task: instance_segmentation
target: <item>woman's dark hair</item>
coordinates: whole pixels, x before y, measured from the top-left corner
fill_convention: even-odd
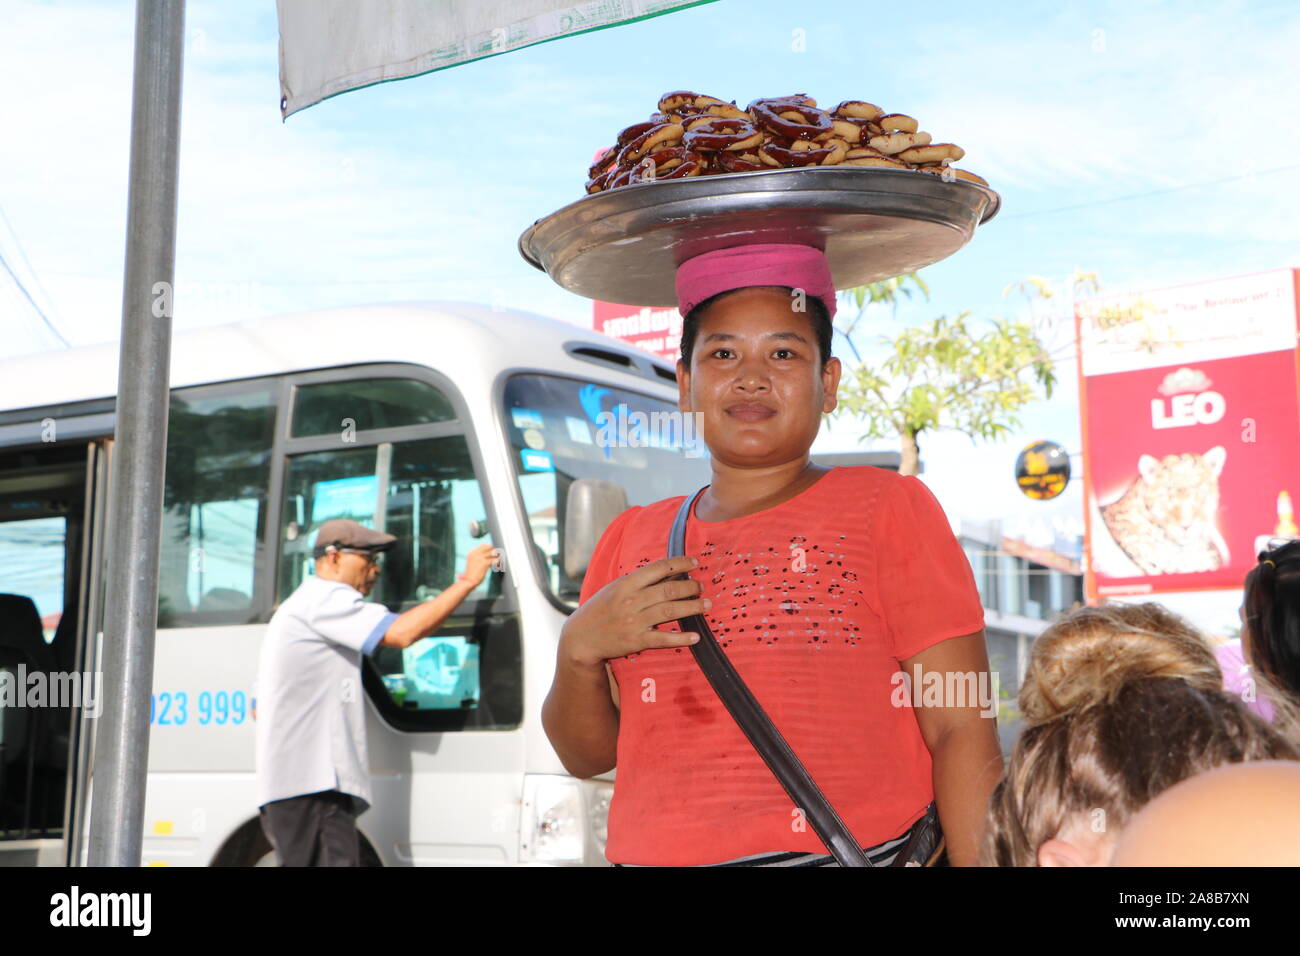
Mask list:
[[[1259,563],[1246,577],[1243,613],[1245,620],[1243,638],[1251,663],[1261,672],[1293,697],[1300,697],[1300,540],[1288,542],[1259,555]]]
[[[831,346],[833,330],[831,320],[826,307],[820,298],[807,296],[804,301],[808,308],[808,313],[817,342],[820,358],[819,369],[823,368],[831,356]],[[721,298],[740,289],[722,291],[699,303],[684,317],[681,341],[681,353],[683,362],[689,369],[700,322],[706,310]],[[794,293],[792,287],[783,287],[789,292]]]

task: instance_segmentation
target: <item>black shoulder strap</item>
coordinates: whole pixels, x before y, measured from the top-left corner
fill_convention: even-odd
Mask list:
[[[691,615],[678,621],[683,631],[700,634],[700,641],[690,646],[697,662],[722,702],[798,808],[802,809],[814,830],[841,866],[873,866],[849,830],[741,678],[719,645],[702,615]],[[694,502],[705,489],[701,489],[684,501],[676,516],[669,537],[668,557],[684,556],[687,520]]]

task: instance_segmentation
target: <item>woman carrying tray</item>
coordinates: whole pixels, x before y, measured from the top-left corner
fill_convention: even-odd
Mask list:
[[[841,366],[829,353],[836,296],[825,256],[807,245],[767,244],[717,250],[686,261],[676,273],[679,308],[685,318],[678,374],[681,411],[701,415],[703,438],[711,452],[712,482],[697,500],[686,527],[685,557],[665,558],[667,537],[682,497],[630,508],[610,523],[590,560],[578,607],[563,628],[553,686],[543,708],[543,725],[567,770],[580,778],[618,770],[609,820],[608,860],[627,865],[828,865],[826,848],[720,701],[688,648],[696,636],[680,632],[678,618],[702,613],[726,655],[874,864],[891,863],[935,804],[953,865],[975,865],[990,792],[1001,774],[980,602],[971,569],[937,501],[920,480],[873,467],[825,469],[808,459],[824,413],[834,410]],[[924,860],[930,847],[912,842],[907,857]]]

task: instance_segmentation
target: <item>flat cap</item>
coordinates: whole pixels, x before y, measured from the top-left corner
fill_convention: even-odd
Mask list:
[[[318,531],[315,542],[315,549],[319,554],[331,545],[341,548],[364,549],[377,551],[389,549],[397,540],[395,536],[367,528],[355,521],[347,519],[332,519],[324,523]]]

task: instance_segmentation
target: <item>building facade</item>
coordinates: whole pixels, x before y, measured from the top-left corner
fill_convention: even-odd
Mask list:
[[[971,522],[962,520],[958,537],[972,566],[983,604],[991,673],[996,674],[1001,703],[999,707],[999,734],[1005,750],[1009,750],[1022,725],[1016,702],[1033,641],[1059,614],[1084,604],[1084,581],[1081,563],[1082,541],[1077,538],[1055,538],[1049,546],[1035,545],[1005,535],[999,521]]]

